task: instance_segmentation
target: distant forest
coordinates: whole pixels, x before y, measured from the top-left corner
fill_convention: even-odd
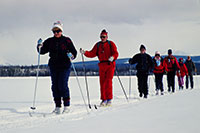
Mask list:
[[[37,65],[33,65],[29,66],[0,66],[0,77],[17,77],[32,76],[36,76],[37,70]],[[118,73],[118,75],[122,76],[135,75],[136,73],[135,67],[128,64],[117,64],[116,67],[116,69]],[[89,64],[87,65],[86,66],[86,74],[89,76],[96,76],[100,73],[98,73],[98,68],[97,64],[93,64],[92,63],[91,68]],[[39,76],[50,76],[50,72],[48,66],[46,65],[40,65],[39,70]],[[78,76],[84,76],[84,70],[82,66],[82,63],[76,63],[75,66]],[[197,73],[199,76],[200,72],[200,63],[195,63],[197,69]],[[74,76],[75,75],[73,70],[72,68],[71,75],[72,76]]]

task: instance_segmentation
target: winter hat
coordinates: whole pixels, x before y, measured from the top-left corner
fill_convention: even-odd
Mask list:
[[[179,62],[182,62],[183,60],[183,58],[179,58]]]
[[[161,52],[157,51],[156,50],[155,55],[159,55],[160,57],[160,53]]]
[[[141,50],[141,49],[145,49],[146,50],[145,46],[142,44],[140,47],[140,52]]]
[[[108,33],[104,28],[101,32],[101,35],[106,35],[107,37]]]
[[[168,52],[169,55],[172,54],[172,49],[169,49]]]
[[[63,26],[62,28],[63,24],[62,25],[60,21],[58,21],[54,23],[52,29],[53,30],[55,28],[59,28],[62,32],[63,30]]]

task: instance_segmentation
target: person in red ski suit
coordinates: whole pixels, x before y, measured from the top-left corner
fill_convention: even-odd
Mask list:
[[[163,59],[160,54],[160,52],[156,51],[155,53],[155,57],[153,59],[154,64],[154,68],[153,72],[155,76],[156,91],[156,95],[160,94],[159,93],[159,89],[161,91],[161,95],[165,94],[162,92],[164,91],[163,86],[163,76],[165,72],[166,70],[167,72],[167,68],[166,65],[163,60]]]
[[[186,66],[183,62],[183,58],[179,58],[179,61],[180,69],[181,70],[177,71],[178,82],[179,84],[179,89],[183,89],[184,81],[184,76],[187,75],[188,75],[188,71]]]
[[[102,103],[101,101],[100,106],[104,106],[111,105],[111,100],[113,99],[113,95],[112,91],[113,89],[112,85],[112,81],[114,74],[116,64],[115,61],[118,57],[118,53],[117,48],[114,42],[109,40],[108,39],[108,34],[106,30],[104,28],[100,34],[101,41],[97,42],[94,46],[91,51],[86,51],[81,48],[80,51],[83,54],[87,57],[92,58],[97,56],[100,62],[98,64],[99,68],[100,84],[101,97]]]
[[[172,51],[170,48],[168,51],[168,57],[167,55],[164,59],[164,63],[166,64],[167,68],[167,73],[166,71],[167,75],[168,88],[168,92],[171,92],[171,87],[172,89],[172,93],[176,92],[175,91],[175,79],[176,71],[180,69],[179,63],[178,62],[175,56],[172,55]]]

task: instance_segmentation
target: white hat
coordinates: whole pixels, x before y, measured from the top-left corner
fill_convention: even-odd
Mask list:
[[[60,21],[58,21],[54,23],[52,29],[53,30],[55,28],[59,28],[62,32],[63,30],[63,26],[62,28],[63,24],[62,25]]]
[[[160,53],[161,52],[157,51],[155,52],[155,56],[156,54],[160,55]]]

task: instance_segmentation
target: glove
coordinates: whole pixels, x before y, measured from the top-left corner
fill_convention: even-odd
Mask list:
[[[74,59],[74,57],[70,51],[69,53],[67,53],[68,58],[72,60]]]
[[[37,46],[39,49],[43,46],[43,42],[41,38],[37,41]]]
[[[112,55],[111,58],[110,56],[108,60],[111,62],[115,61],[114,60],[114,57]]]
[[[165,70],[165,74],[168,74],[167,70],[166,72]]]
[[[80,52],[81,54],[85,54],[85,51],[81,48],[80,47]]]

